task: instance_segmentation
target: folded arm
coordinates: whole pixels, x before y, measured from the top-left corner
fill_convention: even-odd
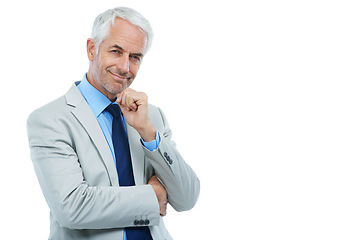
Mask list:
[[[149,225],[159,225],[160,212],[157,197],[151,185],[125,187],[109,186],[110,184],[99,186],[90,186],[84,177],[84,173],[76,152],[76,145],[73,138],[69,132],[69,127],[62,120],[43,112],[35,112],[28,118],[28,134],[32,160],[36,174],[49,207],[56,220],[64,227],[75,229],[92,229],[121,228],[130,226],[134,226],[134,220],[137,219],[149,220]]]
[[[128,88],[118,95],[117,101],[123,113],[126,120],[139,134],[144,141],[151,141],[155,139],[157,129],[162,134],[158,148],[154,151],[150,151],[145,147],[143,148],[146,156],[149,160],[155,171],[156,175],[164,185],[168,195],[168,202],[178,211],[183,211],[191,209],[195,204],[198,198],[200,189],[200,183],[195,173],[185,161],[177,150],[175,143],[171,140],[172,134],[167,121],[161,110],[148,104],[148,98],[145,93],[137,92],[132,89]]]
[[[164,185],[168,195],[168,201],[176,211],[183,211],[190,210],[196,204],[200,190],[200,182],[192,168],[186,163],[181,155],[176,148],[176,144],[171,140],[172,134],[167,121],[163,113],[160,109],[156,108],[155,112],[158,112],[152,116],[154,122],[161,123],[161,127],[158,123],[156,127],[161,133],[161,139],[158,148],[154,151],[149,151],[144,147],[145,154],[154,168],[156,175]]]

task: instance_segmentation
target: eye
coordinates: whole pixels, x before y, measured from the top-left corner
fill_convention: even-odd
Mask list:
[[[130,61],[136,64],[139,64],[141,61],[142,57],[137,55],[130,55]]]
[[[120,53],[120,51],[118,50],[111,50],[111,52],[116,53]]]

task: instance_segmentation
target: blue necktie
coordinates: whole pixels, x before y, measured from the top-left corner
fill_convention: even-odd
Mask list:
[[[113,116],[112,129],[112,137],[115,155],[116,161],[116,166],[118,175],[119,185],[122,186],[133,186],[135,185],[132,166],[129,146],[127,134],[124,127],[120,114],[122,114],[120,108],[117,104],[111,104],[105,109]],[[130,227],[126,228],[126,232],[127,240],[152,240],[152,239],[148,226],[144,227]],[[134,220],[137,222],[139,220]]]

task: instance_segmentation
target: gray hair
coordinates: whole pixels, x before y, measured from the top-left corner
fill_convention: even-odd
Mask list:
[[[109,33],[110,27],[114,24],[116,17],[121,18],[137,26],[144,32],[147,34],[147,42],[145,50],[145,54],[150,48],[152,43],[153,36],[153,32],[150,24],[147,19],[144,18],[141,14],[134,10],[130,8],[124,7],[119,7],[117,8],[110,9],[104,12],[97,16],[94,22],[92,30],[91,37],[94,41],[96,46],[96,54],[98,54],[99,45],[106,39]]]

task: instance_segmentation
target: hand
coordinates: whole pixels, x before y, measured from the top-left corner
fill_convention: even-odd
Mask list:
[[[127,88],[119,94],[118,94],[116,102],[118,103],[124,116],[126,121],[137,131],[145,142],[150,142],[156,138],[156,129],[152,124],[149,116],[148,107],[148,98],[146,94],[141,92],[136,92],[134,89]]]
[[[168,199],[167,201],[167,193],[165,189],[161,183],[159,181],[156,176],[155,174],[154,176],[152,176],[148,182],[153,188],[156,194],[158,201],[160,210],[160,214],[161,216],[165,216],[166,214]]]

